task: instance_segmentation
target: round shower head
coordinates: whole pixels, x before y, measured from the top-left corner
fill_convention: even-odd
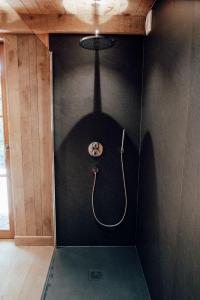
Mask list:
[[[95,36],[91,36],[83,37],[80,41],[80,46],[84,48],[84,49],[91,50],[103,50],[113,47],[115,43],[115,39],[113,38],[100,35],[93,35]]]

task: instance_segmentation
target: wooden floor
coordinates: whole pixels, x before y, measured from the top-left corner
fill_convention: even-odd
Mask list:
[[[48,269],[51,259],[53,252],[53,247],[49,246],[44,247],[40,246],[19,247],[15,246],[13,242],[8,240],[0,240],[0,300],[40,300]]]

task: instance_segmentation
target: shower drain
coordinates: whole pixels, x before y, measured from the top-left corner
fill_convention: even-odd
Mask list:
[[[101,270],[93,269],[94,270],[89,270],[88,275],[88,279],[91,281],[97,281],[102,279],[103,277],[103,272]]]

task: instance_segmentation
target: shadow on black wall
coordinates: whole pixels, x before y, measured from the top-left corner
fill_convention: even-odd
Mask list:
[[[152,33],[146,38],[144,47],[145,51],[143,106],[143,130],[150,132],[152,136],[143,141],[143,146],[140,194],[140,223],[142,218],[144,224],[139,226],[138,236],[139,240],[139,251],[151,294],[153,300],[195,300],[200,299],[200,289],[196,279],[200,277],[200,255],[196,251],[199,247],[199,234],[196,230],[199,226],[199,218],[196,214],[198,205],[199,185],[198,167],[199,134],[197,134],[199,126],[199,89],[200,17],[200,1],[158,1],[153,14],[154,25]],[[154,148],[156,152],[156,171],[155,166],[151,138],[155,141]],[[148,167],[148,156],[152,161],[149,165],[150,171],[145,169],[145,163]],[[149,148],[146,154],[143,150]]]
[[[151,91],[148,89],[155,89],[155,94],[160,94],[161,100],[162,102],[162,95],[164,90],[166,95],[170,94],[168,101],[176,101],[176,96],[182,88],[182,85],[186,85],[186,88],[190,83],[190,76],[186,82],[185,77],[190,67],[192,56],[192,52],[191,52],[193,35],[192,33],[194,25],[194,5],[195,1],[168,1],[162,0],[156,2],[154,9],[153,25],[153,31],[145,40],[144,46],[145,52],[144,59],[145,63],[144,82],[144,95],[143,100],[144,104],[151,95]],[[152,82],[152,78],[157,76],[157,78]],[[179,72],[183,77],[179,76]]]
[[[161,250],[160,246],[162,242],[159,241],[160,235],[159,237],[160,224],[161,220],[159,218],[159,204],[157,192],[157,185],[156,172],[154,151],[152,138],[150,133],[146,132],[143,139],[141,147],[140,166],[140,183],[139,192],[138,215],[137,241],[137,245],[142,264],[152,299],[159,300],[163,299],[163,285],[161,273],[162,273],[161,262]],[[157,282],[156,286],[157,287],[153,289],[154,284],[155,280]]]
[[[99,227],[96,223],[92,214],[91,199],[93,180],[92,168],[97,165],[99,169],[99,174],[97,180],[95,199],[96,212],[99,218],[104,222],[109,224],[116,223],[123,215],[125,198],[124,194],[120,156],[122,129],[120,125],[109,116],[103,113],[97,112],[88,115],[81,119],[74,127],[66,137],[61,146],[55,155],[55,159],[56,169],[60,171],[56,173],[56,193],[57,229],[57,238],[58,244],[65,245],[109,245],[114,243],[119,244],[126,245],[126,241],[131,239],[129,229],[133,227],[135,218],[136,208],[136,201],[134,201],[136,191],[133,185],[132,180],[136,171],[138,152],[126,134],[125,143],[124,161],[128,194],[128,210],[126,218],[123,224],[118,228],[111,232]],[[104,147],[104,151],[102,157],[96,159],[89,156],[88,151],[88,145],[93,141],[97,141],[102,143]]]

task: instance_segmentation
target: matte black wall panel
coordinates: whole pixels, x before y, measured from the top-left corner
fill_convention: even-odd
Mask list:
[[[83,49],[79,46],[79,40],[82,36],[72,35],[53,35],[49,38],[53,56],[54,100],[55,159],[57,241],[58,245],[135,245],[137,194],[139,134],[140,120],[141,76],[142,50],[142,37],[122,37],[116,36],[117,43],[114,48],[97,53]],[[95,199],[96,214],[104,223],[114,223],[120,219],[122,215],[125,201],[120,160],[120,150],[123,127],[127,132],[125,143],[125,152],[124,157],[128,196],[128,212],[124,223],[115,230],[104,230],[95,221],[92,215],[91,198],[93,179],[92,168],[98,165],[99,171],[96,188]],[[93,141],[103,142],[104,150],[103,156],[98,159],[92,159],[87,152],[88,144]]]
[[[199,132],[200,124],[200,107],[199,103],[200,81],[200,1],[183,1],[159,1],[153,13],[153,33],[146,38],[144,50],[144,93],[142,108],[143,121],[142,130],[139,211],[137,239],[137,244],[144,271],[149,287],[152,300],[200,300],[200,287],[199,283],[200,273],[200,203],[199,199],[200,191],[200,136]]]

